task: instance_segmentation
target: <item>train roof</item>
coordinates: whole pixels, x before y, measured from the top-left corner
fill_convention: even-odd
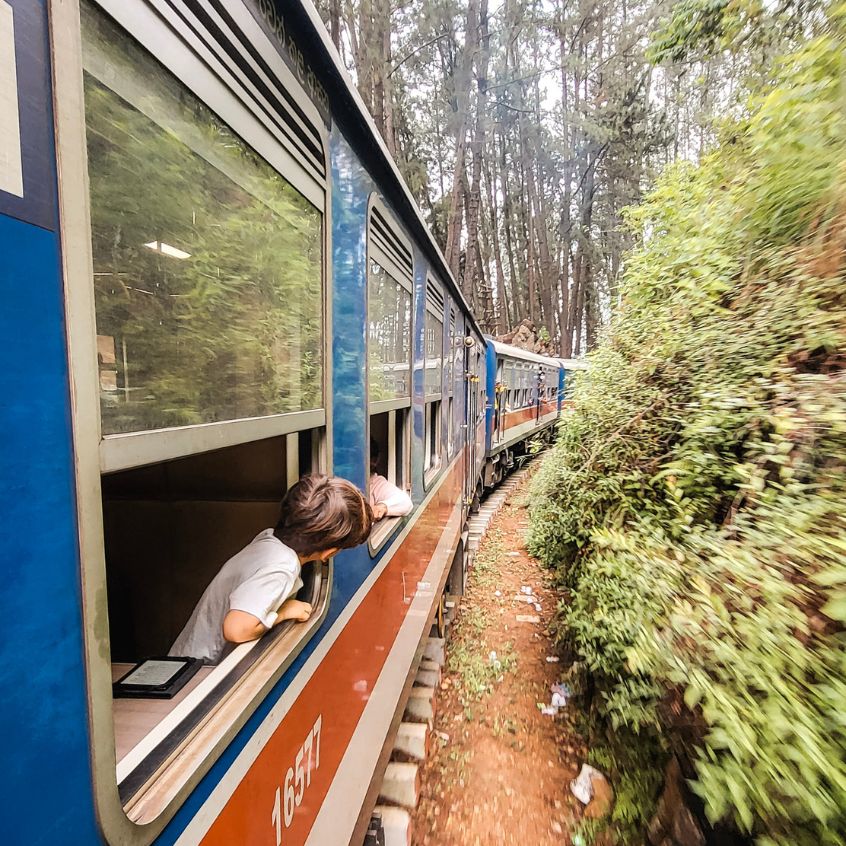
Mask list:
[[[480,337],[484,338],[484,334],[447,264],[446,260],[428,228],[414,199],[340,58],[316,9],[310,0],[287,3],[273,0],[282,15],[293,23],[299,37],[323,61],[314,63],[315,74],[325,78],[327,91],[331,92],[332,102],[331,113],[344,127],[365,154],[373,176],[386,190],[386,196],[409,229],[422,243],[438,274],[447,282],[453,295],[463,307]]]
[[[584,371],[589,369],[589,365],[587,361],[583,359],[568,359],[562,358],[558,360],[565,370],[580,370]]]
[[[539,363],[558,366],[561,360],[557,358],[543,355],[497,341],[490,337],[486,338],[487,343],[493,346],[497,353],[524,360]]]

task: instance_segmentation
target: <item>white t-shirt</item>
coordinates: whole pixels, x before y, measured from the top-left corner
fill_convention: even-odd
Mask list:
[[[222,629],[224,619],[229,610],[240,610],[253,615],[269,628],[273,626],[282,603],[302,587],[299,558],[294,551],[275,537],[272,529],[265,529],[251,543],[227,561],[206,589],[196,606],[189,620],[169,651],[170,656],[203,658],[206,663],[217,664],[235,645],[225,640]]]

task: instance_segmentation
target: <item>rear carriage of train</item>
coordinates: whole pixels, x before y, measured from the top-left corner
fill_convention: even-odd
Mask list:
[[[562,358],[557,360],[560,368],[559,410],[568,410],[572,408],[572,397],[577,374],[588,369],[588,362],[583,359],[574,359]]]
[[[0,0],[0,272],[6,304],[0,315],[4,332],[2,478],[5,493],[0,548],[7,567],[0,594],[4,617],[2,722],[17,729],[7,740],[2,785],[6,836],[19,843],[346,844],[361,832],[390,735],[447,579],[463,578],[462,531],[485,456],[485,341],[353,90],[347,85],[311,6],[265,0]],[[334,472],[367,489],[371,467],[413,495],[412,515],[379,523],[368,544],[305,571],[302,595],[316,606],[308,624],[285,624],[257,642],[240,645],[217,667],[204,667],[173,700],[113,699],[111,683],[137,661],[165,653],[205,586],[225,560],[275,519],[281,492],[305,471]]]
[[[563,373],[558,359],[537,354],[488,338],[486,379],[489,399],[487,412],[486,457],[483,478],[485,487],[494,486],[520,461],[530,454],[533,442],[546,443],[552,437],[553,425],[558,416]]]

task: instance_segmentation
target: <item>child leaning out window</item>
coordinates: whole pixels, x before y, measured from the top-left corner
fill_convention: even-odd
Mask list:
[[[292,598],[303,584],[300,578],[301,566],[306,562],[325,561],[340,550],[357,546],[369,537],[373,520],[372,508],[364,496],[352,483],[340,478],[315,474],[304,477],[291,487],[282,501],[280,517],[276,527],[260,532],[250,544],[227,561],[204,592],[187,623],[168,653],[173,656],[202,658],[206,663],[216,664],[239,643],[255,640],[284,620],[307,621],[312,613],[312,605]]]

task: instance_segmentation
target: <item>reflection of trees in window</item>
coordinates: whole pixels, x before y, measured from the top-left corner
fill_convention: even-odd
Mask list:
[[[104,433],[118,433],[275,414],[319,407],[322,403],[322,215],[210,111],[119,30],[88,10],[85,14],[85,86],[97,333],[114,340],[118,384],[101,379],[101,410]]]
[[[442,390],[441,383],[441,361],[443,349],[443,323],[437,317],[427,310],[425,317],[425,337],[426,341],[425,358],[425,394],[440,394]]]
[[[411,293],[397,282],[376,261],[370,261],[368,301],[369,383],[370,401],[385,400],[410,396]]]
[[[453,366],[453,356],[452,352],[455,340],[455,320],[454,311],[450,308],[451,314],[449,323],[447,327],[446,350],[446,355],[444,359],[444,378],[445,390],[448,392],[453,390],[454,371]]]

